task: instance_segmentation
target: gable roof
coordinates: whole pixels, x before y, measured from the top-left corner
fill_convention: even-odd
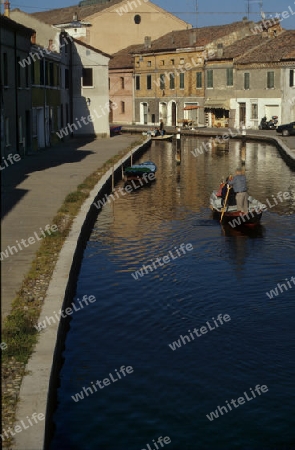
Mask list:
[[[72,38],[74,37],[70,38],[76,43],[86,48],[102,55],[106,57],[111,58],[111,55],[104,52],[100,50],[99,49],[92,46],[76,38]]]
[[[131,45],[113,54],[112,57],[111,61],[109,63],[109,69],[132,69],[134,66],[134,59],[133,54],[137,52],[140,49],[142,49],[142,44],[138,45]]]
[[[262,44],[259,46],[254,48],[236,59],[236,63],[241,64],[245,64],[269,62],[277,62],[289,60],[295,60],[295,50],[294,46],[295,38],[295,30],[287,30],[275,37],[269,38],[264,39]]]
[[[103,4],[99,3],[98,4],[86,5],[81,4],[67,7],[32,13],[32,15],[42,21],[51,25],[62,23],[72,22],[74,14],[78,13],[77,14],[80,21],[92,15],[102,11],[110,7],[122,2],[122,0],[111,0],[108,2]]]
[[[104,3],[89,4],[81,2],[77,5],[67,7],[32,13],[32,15],[47,24],[54,25],[64,23],[69,23],[73,21],[73,17],[76,13],[78,16],[78,20],[83,20],[103,11],[111,8],[122,3],[129,3],[129,1],[119,0],[109,0]],[[185,23],[188,27],[192,27],[191,26],[176,16],[160,7],[154,4],[150,1],[147,2],[154,7],[156,11],[164,13],[172,17],[185,25]]]
[[[13,20],[6,16],[2,15],[0,15],[0,20],[1,28],[4,28],[13,30],[18,32],[18,33],[28,37],[30,37],[37,32],[34,29],[27,27]]]
[[[195,28],[183,30],[178,30],[170,32],[163,36],[151,42],[150,49],[143,46],[139,53],[159,52],[166,51],[174,51],[181,48],[202,47],[213,41],[221,38],[234,32],[240,31],[243,28],[248,27],[250,31],[250,26],[254,22],[246,21],[240,21],[229,24],[217,26],[211,26],[200,28]]]

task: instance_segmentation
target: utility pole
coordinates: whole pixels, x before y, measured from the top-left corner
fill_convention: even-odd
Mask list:
[[[196,29],[198,26],[198,0],[196,0]]]

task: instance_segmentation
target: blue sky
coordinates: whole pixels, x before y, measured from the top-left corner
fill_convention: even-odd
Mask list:
[[[240,20],[247,14],[248,8],[248,0],[155,0],[152,2],[173,13],[194,26],[200,27],[204,26],[224,24]],[[260,6],[262,2],[262,8],[267,17],[274,17],[276,13],[289,12],[289,18],[282,20],[282,26],[287,29],[295,29],[295,0],[249,0],[250,14],[250,19],[257,21],[260,19]],[[71,6],[79,3],[79,0],[43,0],[41,3],[40,0],[10,0],[11,5],[11,9],[19,8],[27,12],[34,12],[42,10]],[[196,5],[198,5],[198,16],[196,13]]]

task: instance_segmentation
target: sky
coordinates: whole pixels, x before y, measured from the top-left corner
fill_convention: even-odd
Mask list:
[[[153,3],[174,14],[195,27],[200,27],[214,25],[220,25],[240,20],[247,15],[249,7],[250,14],[249,18],[254,21],[261,20],[260,9],[262,9],[267,18],[275,17],[276,13],[281,13],[286,10],[289,14],[289,17],[282,20],[282,26],[286,29],[295,29],[295,0],[196,0],[154,0]],[[18,8],[28,13],[57,8],[71,6],[79,3],[79,0],[41,0],[10,0],[11,9]],[[3,12],[3,5],[1,5],[1,12]]]

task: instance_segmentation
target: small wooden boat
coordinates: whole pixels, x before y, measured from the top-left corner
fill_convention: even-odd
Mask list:
[[[218,191],[213,191],[210,197],[210,207],[213,212],[213,218],[220,220],[222,216],[222,222],[229,224],[233,228],[245,225],[248,226],[253,226],[258,225],[262,216],[262,212],[266,209],[266,205],[263,204],[251,196],[248,197],[248,212],[247,214],[239,212],[236,205],[223,207],[222,204],[222,198],[219,196],[217,196]]]
[[[143,178],[144,178],[146,182],[153,181],[155,178],[155,173],[157,169],[157,167],[154,163],[150,161],[148,161],[128,167],[124,168],[124,173],[126,180],[137,180]],[[153,177],[148,175],[153,174]]]
[[[151,136],[151,139],[154,140],[158,140],[163,141],[163,140],[167,141],[171,141],[173,139],[173,135],[168,135],[164,134],[166,135],[161,136],[163,135],[159,136]]]

